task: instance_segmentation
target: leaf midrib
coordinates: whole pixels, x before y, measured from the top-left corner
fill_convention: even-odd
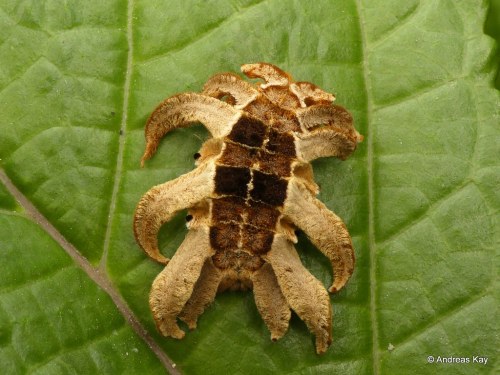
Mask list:
[[[133,67],[133,55],[134,51],[133,40],[133,24],[134,0],[127,0],[127,23],[126,27],[127,51],[126,68],[123,92],[122,117],[120,125],[118,140],[118,150],[116,162],[115,175],[108,213],[108,218],[103,246],[102,256],[97,269],[93,267],[88,271],[103,275],[107,275],[107,263],[112,231],[112,224],[115,216],[116,206],[123,170],[125,142],[126,138],[126,131],[129,112],[129,102],[131,86],[131,79]],[[127,322],[129,323],[136,333],[149,347],[157,357],[167,371],[173,375],[180,375],[179,371],[175,369],[175,364],[149,334],[129,307],[107,277],[103,276],[104,281],[109,284],[109,288],[103,288],[111,297]]]
[[[98,267],[101,272],[106,273],[107,262],[110,244],[112,223],[114,219],[118,194],[122,175],[125,143],[126,127],[129,111],[128,112],[131,81],[133,58],[133,32],[132,28],[133,14],[133,9],[134,5],[133,0],[127,0],[127,18],[126,35],[128,51],[127,52],[126,68],[123,92],[122,117],[120,125],[118,140],[118,149],[113,187],[108,214],[108,218],[104,240],[102,256]]]
[[[362,7],[361,0],[356,0],[356,10],[358,15],[360,34],[361,38],[363,79],[365,84],[366,98],[366,131],[367,153],[367,165],[368,225],[368,240],[369,262],[370,300],[370,313],[372,340],[372,367],[374,375],[378,375],[380,372],[379,364],[378,335],[378,329],[376,305],[376,265],[374,213],[374,175],[373,170],[374,166],[373,159],[373,133],[371,125],[371,117],[373,105],[370,94],[371,90],[371,84],[369,78],[369,71],[367,65],[367,59],[366,57],[368,53],[367,42],[364,26],[364,17],[362,13]]]

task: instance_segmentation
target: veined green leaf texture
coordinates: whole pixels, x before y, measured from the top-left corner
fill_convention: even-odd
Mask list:
[[[494,85],[499,63],[493,36],[500,37],[498,3],[478,0],[449,0],[224,1],[119,0],[101,1],[29,1],[1,0],[0,5],[0,297],[0,374],[162,374],[172,372],[183,374],[493,374],[499,371],[498,269],[500,186],[499,148],[500,96]],[[334,314],[334,344],[324,356],[315,355],[313,339],[302,321],[293,316],[288,334],[273,343],[250,293],[222,293],[200,318],[197,328],[180,341],[162,337],[156,331],[148,305],[149,288],[162,267],[148,259],[133,240],[132,219],[137,200],[151,187],[194,169],[193,155],[208,136],[202,127],[177,130],[164,138],[157,154],[140,169],[140,158],[144,149],[144,121],[162,99],[180,92],[200,91],[205,81],[216,72],[238,72],[241,64],[268,61],[291,73],[297,80],[310,81],[337,95],[337,102],[352,112],[356,127],[366,138],[349,160],[322,159],[312,163],[321,188],[320,199],[344,220],[353,238],[357,259],[355,274],[344,290],[331,297]],[[327,286],[332,277],[328,261],[301,235],[298,247],[304,265]],[[171,257],[187,232],[181,215],[161,229],[161,250]],[[444,363],[437,358],[470,358],[470,363]],[[487,364],[474,363],[474,356],[488,357]]]

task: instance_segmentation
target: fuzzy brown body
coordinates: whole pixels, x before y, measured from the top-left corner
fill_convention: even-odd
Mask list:
[[[154,187],[141,199],[135,213],[134,230],[137,241],[150,257],[167,265],[154,282],[150,297],[150,305],[159,330],[166,336],[181,338],[185,335],[175,321],[181,319],[194,329],[197,319],[220,291],[253,289],[257,307],[270,331],[273,340],[280,338],[287,330],[292,308],[316,336],[316,351],[323,354],[331,343],[331,307],[327,291],[322,284],[303,267],[293,245],[297,240],[294,229],[300,228],[333,264],[334,278],[330,291],[335,292],[344,286],[354,270],[354,256],[351,239],[343,222],[314,197],[320,191],[314,181],[310,160],[326,156],[335,156],[344,159],[352,153],[362,138],[352,125],[352,118],[344,108],[332,105],[334,96],[307,82],[293,82],[291,76],[271,64],[260,63],[243,65],[242,70],[248,77],[264,79],[265,84],[254,86],[229,73],[215,75],[206,84],[202,94],[186,93],[166,99],[151,115],[146,126],[146,148],[142,163],[155,153],[161,138],[171,130],[199,121],[209,129],[213,137],[205,142],[199,153],[195,154],[197,169],[176,179]],[[157,236],[159,228],[177,212],[188,207],[188,235],[171,260],[164,257],[158,249]]]
[[[215,189],[211,212],[210,243],[217,253],[212,257],[214,265],[222,271],[232,270],[221,283],[220,289],[250,289],[252,284],[250,274],[258,270],[266,262],[261,258],[270,250],[286,196],[287,188],[293,162],[296,156],[294,138],[289,132],[278,132],[280,123],[279,118],[273,119],[274,128],[255,118],[242,116],[231,132],[224,140],[221,156],[216,160]],[[272,109],[273,104],[269,102],[267,113],[275,113]]]

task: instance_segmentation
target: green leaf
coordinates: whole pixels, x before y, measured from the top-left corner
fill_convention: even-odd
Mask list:
[[[479,0],[447,1],[348,0],[307,2],[291,1],[146,1],[5,0],[0,3],[0,262],[0,372],[8,374],[109,373],[278,374],[492,374],[499,371],[498,265],[500,186],[498,134],[500,96],[494,85],[499,60],[493,41],[483,30],[499,40],[499,2],[495,0],[487,17],[489,2]],[[199,91],[209,76],[222,71],[238,72],[240,64],[259,61],[273,62],[300,80],[311,81],[336,94],[339,102],[351,111],[365,140],[347,162],[325,158],[313,164],[323,201],[344,220],[353,237],[357,259],[355,274],[345,289],[331,297],[334,313],[334,344],[321,358],[314,353],[313,337],[295,315],[286,336],[274,344],[257,310],[251,293],[222,293],[200,318],[198,327],[179,342],[157,334],[148,305],[149,288],[162,267],[148,259],[135,243],[131,226],[134,209],[141,196],[152,186],[174,178],[194,168],[192,157],[208,135],[201,127],[177,130],[163,139],[158,153],[142,170],[138,164],[144,148],[143,126],[152,109],[163,99],[178,92]],[[326,286],[332,279],[328,263],[303,236],[297,245],[303,262]],[[160,243],[165,254],[173,255],[187,231],[181,214],[161,230]],[[466,364],[438,362],[449,357],[470,359]],[[488,357],[486,365],[473,363],[473,356]],[[428,356],[435,356],[435,363],[427,363]]]

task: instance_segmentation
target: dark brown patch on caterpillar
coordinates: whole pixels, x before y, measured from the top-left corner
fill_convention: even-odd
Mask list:
[[[287,186],[288,184],[286,180],[282,179],[276,175],[263,173],[258,171],[253,171],[253,187],[250,193],[252,199],[266,203],[272,206],[282,206],[286,198]]]
[[[221,195],[232,195],[242,197],[246,197],[248,191],[247,186],[251,178],[250,170],[247,168],[220,166],[216,167],[215,182],[215,193]]]
[[[242,144],[253,147],[260,147],[263,143],[267,128],[262,122],[254,118],[246,116],[242,116],[234,126],[231,132],[228,137],[229,139]]]

